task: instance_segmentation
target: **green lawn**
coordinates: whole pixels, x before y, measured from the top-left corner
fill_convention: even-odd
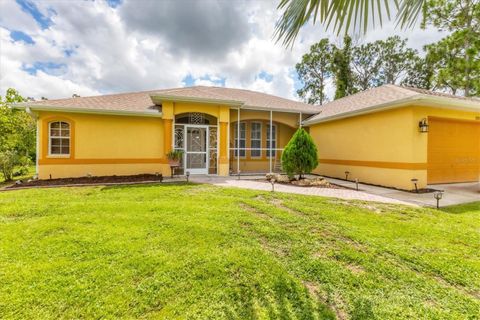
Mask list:
[[[419,319],[473,319],[480,316],[480,202],[441,211],[313,197],[214,187],[207,185],[165,185],[146,186],[35,189],[0,192],[0,318],[121,318],[246,319],[267,318],[300,319]]]

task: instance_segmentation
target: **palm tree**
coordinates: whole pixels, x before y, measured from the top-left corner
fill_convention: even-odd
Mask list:
[[[275,36],[278,40],[283,40],[283,45],[291,45],[295,40],[301,28],[312,18],[314,24],[318,21],[326,26],[327,29],[331,28],[336,32],[347,31],[353,28],[366,31],[371,19],[371,23],[375,26],[376,18],[381,26],[384,18],[391,20],[392,0],[281,0],[278,6],[278,10],[283,10],[282,16],[276,25]],[[393,0],[393,8],[396,12],[397,25],[401,27],[411,27],[416,21],[421,12],[425,0]]]

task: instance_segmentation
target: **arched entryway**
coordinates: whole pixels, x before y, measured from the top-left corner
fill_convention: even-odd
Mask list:
[[[208,114],[193,112],[179,114],[175,116],[174,131],[174,146],[175,150],[182,150],[184,153],[183,161],[181,161],[181,169],[182,173],[190,172],[190,174],[217,174],[218,162],[217,141],[218,141],[217,118]]]

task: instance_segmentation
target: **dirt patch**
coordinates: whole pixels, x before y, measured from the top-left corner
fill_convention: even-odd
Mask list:
[[[315,283],[307,281],[303,281],[303,285],[305,286],[308,291],[310,295],[314,296],[318,296],[319,292],[319,288],[318,287]]]
[[[243,202],[239,202],[239,207],[248,212],[252,213],[257,216],[264,219],[271,219],[271,217],[260,210]]]
[[[276,207],[277,207],[291,214],[296,215],[303,215],[303,213],[299,211],[292,209],[284,205],[282,200],[274,198],[270,200],[269,203]]]
[[[352,272],[352,274],[353,274],[357,275],[365,273],[365,271],[363,267],[358,265],[351,264],[347,264],[349,265],[346,265],[346,268]]]
[[[333,200],[329,200],[328,203],[330,204],[337,205],[341,205],[350,207],[354,207],[363,209],[367,209],[369,211],[376,213],[383,213],[388,211],[386,210],[390,211],[390,209],[396,209],[392,206],[389,206],[385,204],[374,203],[368,202],[352,201],[348,201],[339,199],[335,199]]]
[[[6,187],[6,189],[21,188],[23,187],[48,186],[81,185],[90,184],[105,184],[124,183],[147,182],[160,182],[164,180],[161,174],[157,175],[153,174],[139,174],[141,175],[119,176],[97,176],[85,177],[71,178],[53,179],[35,180],[23,181],[20,183],[16,183],[10,186]]]

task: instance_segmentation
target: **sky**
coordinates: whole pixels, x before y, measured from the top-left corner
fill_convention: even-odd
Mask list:
[[[278,1],[253,0],[80,0],[0,0],[0,96],[9,88],[13,87],[26,97],[55,99],[71,97],[74,93],[83,96],[199,85],[223,86],[255,90],[297,100],[296,90],[301,87],[294,66],[308,50],[310,46],[323,38],[329,38],[333,43],[340,44],[342,40],[321,26],[309,24],[304,27],[293,47],[285,47],[273,39],[274,27],[281,13],[276,8]],[[383,39],[396,34],[408,39],[409,46],[420,51],[424,45],[438,40],[445,35],[434,29],[423,30],[418,27],[407,30],[401,30],[394,27],[394,22],[389,22],[380,27],[372,27],[366,34],[354,35],[355,41],[361,43]],[[329,96],[333,94],[333,83],[327,89]]]

